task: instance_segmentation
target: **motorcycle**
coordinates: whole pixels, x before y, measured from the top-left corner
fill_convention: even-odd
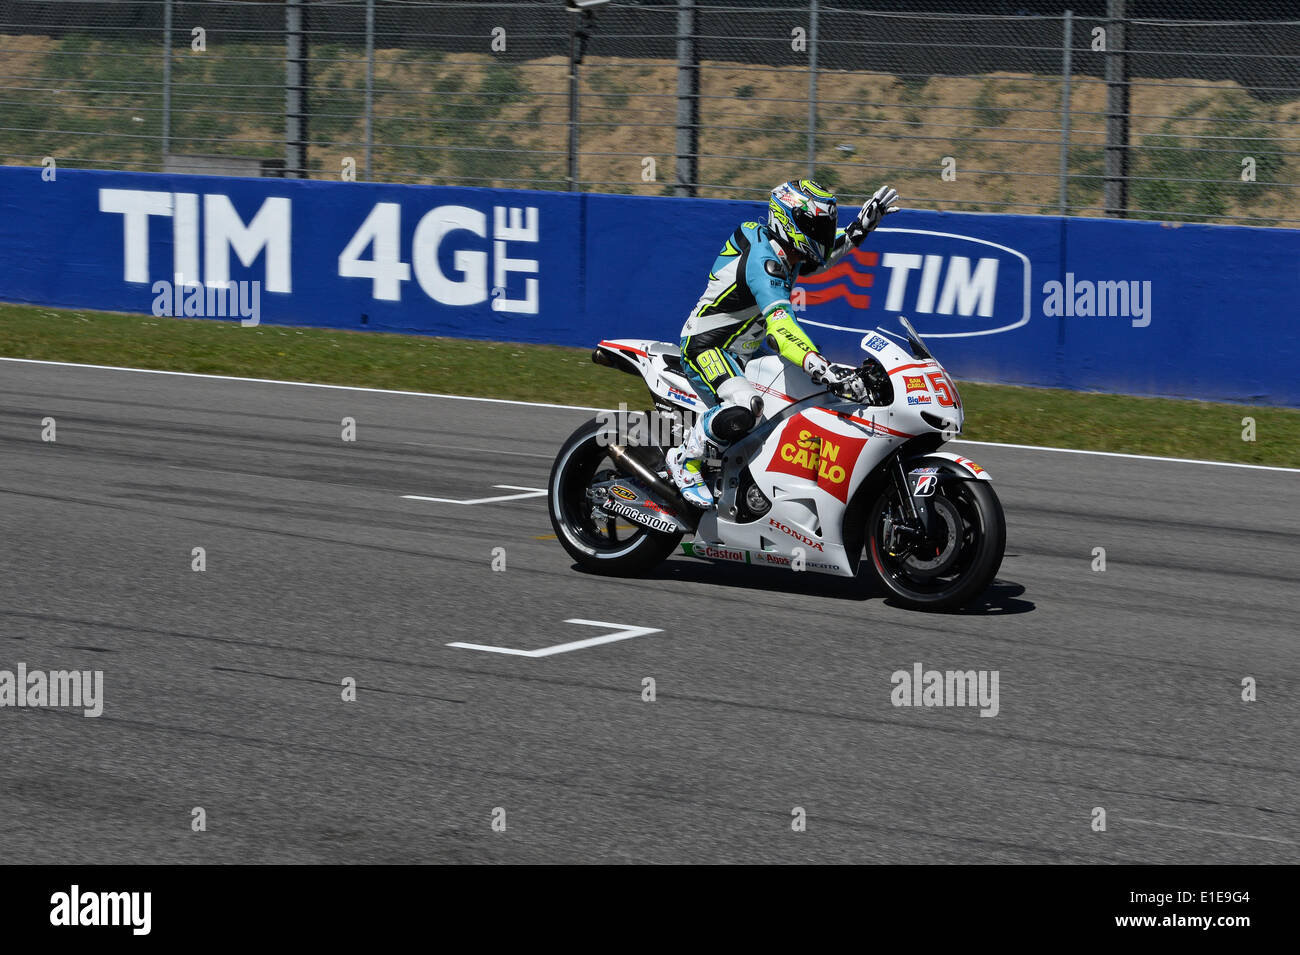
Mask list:
[[[668,473],[664,455],[706,409],[688,382],[677,345],[637,340],[602,340],[591,356],[594,363],[642,376],[654,399],[654,412],[604,412],[577,429],[560,448],[548,482],[548,510],[558,541],[581,567],[602,574],[633,575],[645,572],[677,551],[700,559],[855,577],[861,566],[899,603],[913,609],[948,610],[965,605],[987,589],[1000,567],[1005,545],[1005,518],[987,471],[969,458],[940,448],[961,433],[965,411],[956,385],[909,322],[901,318],[905,336],[880,328],[862,337],[863,360],[854,373],[860,388],[844,382],[832,391],[775,354],[753,357],[743,372],[760,396],[753,404],[759,422],[747,435],[724,449],[710,445],[703,472],[714,494],[715,507],[703,511],[684,501]]]

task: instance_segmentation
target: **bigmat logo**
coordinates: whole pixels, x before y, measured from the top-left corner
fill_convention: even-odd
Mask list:
[[[878,228],[867,240],[868,248],[855,250],[826,272],[802,279],[791,300],[816,308],[798,319],[810,325],[863,333],[897,315],[906,315],[925,338],[968,337],[1008,332],[1030,321],[1031,268],[1028,256],[1012,248],[972,236],[921,230]]]
[[[777,450],[768,466],[769,471],[786,473],[814,481],[820,488],[836,497],[842,502],[847,502],[848,481],[866,439],[839,435],[817,426],[801,414],[792,418],[784,427]]]

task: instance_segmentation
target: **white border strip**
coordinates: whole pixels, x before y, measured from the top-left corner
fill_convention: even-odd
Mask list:
[[[603,408],[424,392],[233,376],[152,369],[6,357],[0,356],[0,362],[7,362],[175,376],[205,379],[340,390],[368,393],[419,397],[579,411],[598,411],[611,410]],[[1261,465],[1088,450],[991,442],[971,441],[958,439],[951,443],[979,446],[1088,455],[1160,462],[1181,463],[1300,474],[1300,468]]]
[[[0,361],[67,367],[154,374],[229,381],[284,385],[312,388],[321,388],[381,394],[426,397],[572,410],[593,411],[608,410],[600,408],[457,395],[307,382],[220,375],[156,369],[151,369],[5,357],[0,357]]]
[[[1271,466],[1197,459],[1190,459],[1090,450],[1074,449],[992,442],[974,441],[956,439],[949,443],[981,446],[1078,454],[1149,461],[1181,463],[1294,473],[1300,473],[1300,469],[1280,466]]]

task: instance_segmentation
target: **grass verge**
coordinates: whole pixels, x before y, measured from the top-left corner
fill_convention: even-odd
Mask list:
[[[263,326],[245,328],[234,322],[174,319],[0,303],[0,356],[434,392],[604,407],[626,402],[631,407],[645,407],[647,392],[639,379],[590,363],[590,349],[471,341],[420,336]],[[965,439],[1300,467],[1300,410],[967,383],[960,383],[967,413]],[[1255,420],[1255,441],[1242,440],[1245,417]]]

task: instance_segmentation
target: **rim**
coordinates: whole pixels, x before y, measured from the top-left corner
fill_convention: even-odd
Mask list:
[[[896,521],[902,512],[896,493],[882,497],[873,508],[869,526],[871,555],[877,569],[892,587],[909,596],[922,599],[940,598],[954,591],[963,584],[978,556],[985,531],[984,515],[975,496],[969,489],[966,480],[942,484],[935,494],[934,503],[946,532],[944,541],[938,546],[930,545],[934,553],[909,550],[891,556],[880,543],[887,537],[887,520]]]
[[[593,485],[615,478],[618,473],[612,461],[593,435],[572,447],[559,467],[553,502],[562,528],[573,543],[596,556],[610,558],[622,556],[632,551],[650,532],[643,526],[600,511],[593,499]]]

